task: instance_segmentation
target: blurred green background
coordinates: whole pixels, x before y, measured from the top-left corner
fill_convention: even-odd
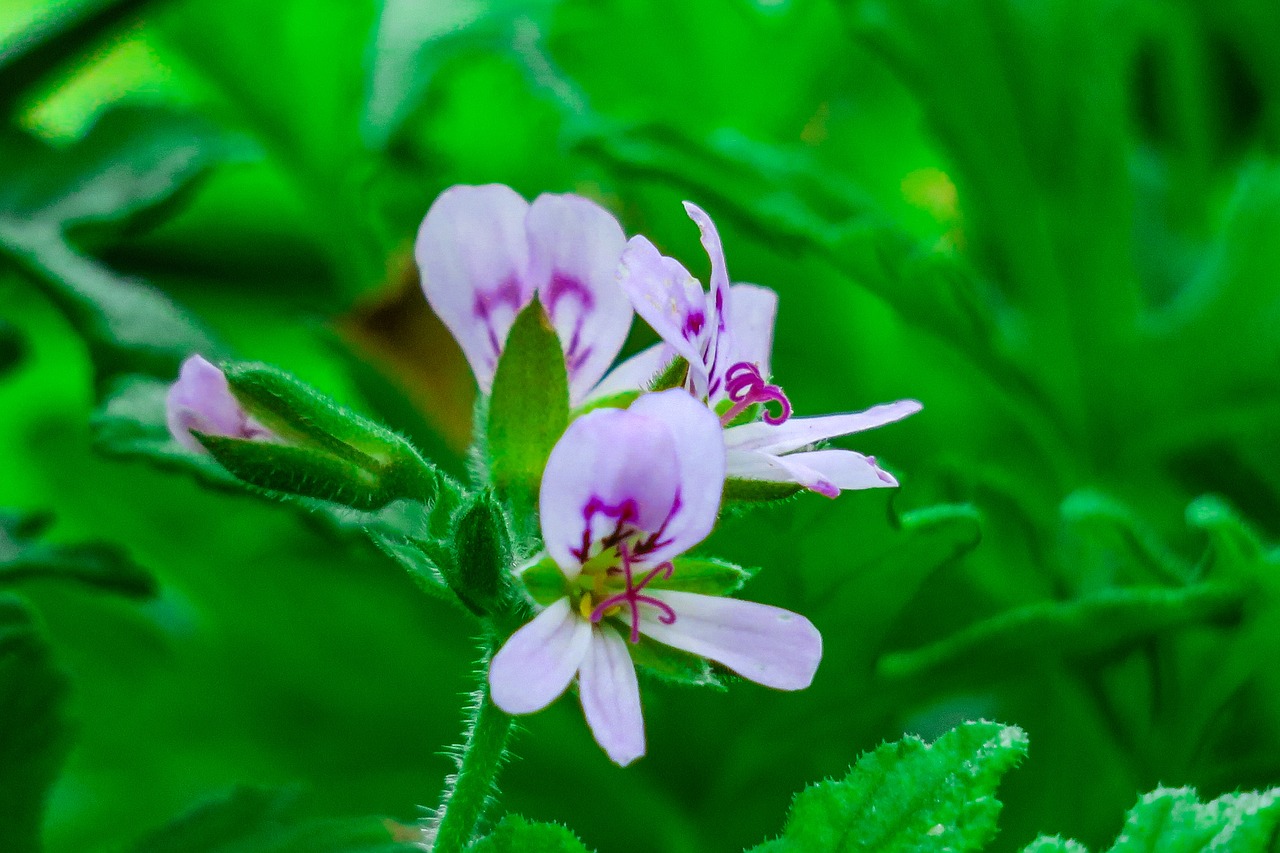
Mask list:
[[[9,614],[0,649],[0,806],[18,851],[41,822],[48,851],[123,851],[185,809],[242,783],[299,787],[316,815],[381,814],[409,823],[438,798],[475,664],[475,624],[418,591],[340,512],[302,511],[235,490],[156,440],[158,393],[188,351],[272,362],[409,435],[442,466],[461,475],[474,389],[464,361],[422,301],[410,252],[415,228],[436,194],[453,183],[506,182],[525,194],[574,191],[594,197],[704,277],[705,260],[678,201],[695,199],[720,223],[733,279],[770,285],[782,294],[774,371],[801,415],[850,410],[908,396],[925,402],[924,413],[851,442],[900,475],[898,492],[812,496],[728,516],[703,551],[765,568],[747,594],[807,614],[824,633],[827,655],[811,690],[783,695],[743,682],[724,694],[653,685],[644,696],[650,755],[629,770],[612,766],[592,741],[572,696],[523,723],[500,809],[567,824],[600,851],[737,851],[779,831],[791,793],[905,731],[933,737],[962,719],[987,717],[1026,728],[1032,755],[1002,786],[1001,851],[1059,832],[1095,845],[1114,836],[1136,795],[1159,784],[1198,786],[1204,796],[1280,783],[1280,555],[1268,545],[1280,532],[1280,11],[1274,0],[708,0],[415,0],[0,0],[0,508],[0,580]],[[30,792],[54,778],[43,818]],[[21,721],[46,712],[58,720],[35,734]],[[653,340],[637,322],[629,352]]]

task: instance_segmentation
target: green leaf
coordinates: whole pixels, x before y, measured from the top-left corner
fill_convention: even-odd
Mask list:
[[[1229,580],[1254,581],[1267,572],[1264,545],[1252,528],[1222,499],[1210,495],[1193,501],[1187,508],[1186,516],[1188,525],[1204,531],[1208,536],[1210,545],[1204,570],[1207,575]]]
[[[878,673],[889,678],[928,677],[942,673],[964,661],[970,670],[979,665],[1010,674],[1023,661],[1047,658],[1080,659],[1124,649],[1151,636],[1199,624],[1233,622],[1241,617],[1248,589],[1236,583],[1212,582],[1181,588],[1117,588],[1067,602],[1040,602],[1013,609],[971,626],[947,638],[915,650],[885,654],[877,664]]]
[[[714,201],[723,216],[735,218],[772,245],[817,253],[907,317],[941,339],[952,343],[990,369],[1001,363],[991,342],[1001,340],[994,314],[984,297],[986,287],[964,263],[901,231],[855,187],[833,175],[806,152],[765,145],[728,130],[705,138],[692,138],[664,125],[618,126],[598,121],[578,144],[586,153],[606,162],[625,175],[670,182],[692,197]]]
[[[533,822],[517,815],[508,814],[500,821],[489,835],[471,844],[467,849],[468,853],[551,853],[589,853],[589,851],[571,831],[560,825]]]
[[[156,582],[152,576],[132,562],[120,548],[109,544],[89,543],[66,545],[52,545],[34,541],[24,528],[30,528],[33,517],[0,512],[0,586],[36,579],[67,580],[132,597],[147,598],[156,594]]]
[[[168,3],[151,21],[161,37],[159,46],[175,67],[195,74],[220,99],[223,112],[256,140],[275,165],[282,169],[301,203],[304,220],[291,225],[305,229],[315,246],[326,253],[337,284],[348,298],[384,281],[389,245],[383,245],[371,220],[371,176],[378,167],[359,135],[365,85],[355,70],[365,67],[377,4],[364,0],[319,4],[305,0],[280,0],[265,6],[255,0],[223,0],[211,2]],[[263,57],[271,57],[271,73],[263,74]]]
[[[1088,849],[1077,842],[1057,837],[1041,837],[1023,849],[1023,853],[1089,853]]]
[[[31,94],[32,89],[69,63],[69,59],[82,55],[128,21],[133,14],[152,0],[91,0],[83,3],[47,7],[39,22],[23,31],[0,50],[0,112],[8,116],[20,100]]]
[[[0,822],[0,849],[14,853],[38,853],[46,798],[69,747],[69,731],[61,710],[68,690],[65,678],[53,665],[49,649],[36,627],[31,613],[25,604],[12,596],[0,595],[0,775],[0,795],[4,817]]]
[[[134,849],[134,853],[411,853],[422,848],[394,840],[389,823],[377,818],[320,819],[299,817],[296,797],[288,793],[243,787],[222,798],[199,806],[142,840]]]
[[[1228,794],[1208,803],[1201,803],[1195,790],[1190,788],[1161,788],[1143,796],[1129,812],[1122,833],[1107,853],[1200,853],[1204,851],[1220,851],[1224,853],[1271,853],[1280,834],[1280,787],[1266,791]],[[1051,838],[1040,838],[1024,849],[1023,853],[1087,853],[1087,849],[1075,842]]]
[[[73,241],[71,231],[89,225],[123,224],[136,215],[171,199],[227,154],[226,142],[203,124],[165,111],[119,107],[103,115],[84,138],[63,152],[11,132],[0,141],[7,154],[0,162],[0,256],[10,257],[50,294],[88,344],[101,382],[118,373],[133,371],[173,377],[181,360],[195,351],[213,357],[220,350],[205,330],[163,295],[140,281],[120,276],[82,252]]]
[[[492,479],[500,496],[511,503],[518,519],[530,516],[536,504],[543,470],[550,452],[568,425],[569,405],[568,380],[561,344],[540,302],[534,300],[515,320],[497,366],[488,411],[486,441]]]
[[[10,372],[18,368],[25,357],[27,348],[25,339],[21,332],[9,322],[0,319],[0,379]]]
[[[651,584],[652,588],[675,590],[715,596],[725,596],[737,591],[756,574],[758,570],[745,568],[724,560],[713,558],[686,558],[673,559],[674,570],[669,578],[657,576]]]
[[[162,469],[193,474],[204,486],[244,493],[246,486],[207,454],[194,453],[173,440],[165,421],[166,404],[165,399],[171,383],[147,376],[128,375],[119,378],[109,386],[105,401],[93,415],[90,422],[95,450],[112,458],[126,460],[143,460]]]
[[[817,783],[796,796],[782,836],[752,849],[752,853],[838,853],[873,850],[877,853],[910,853],[979,851],[994,836],[1001,805],[994,795],[1001,777],[1026,756],[1027,738],[1020,729],[987,722],[968,722],[943,735],[930,745],[912,735],[862,756],[843,780]]]
[[[970,554],[981,543],[983,530],[982,516],[976,508],[967,504],[942,504],[898,514],[890,509],[890,523],[897,531],[878,546],[862,545],[857,552],[862,555],[839,572],[829,589],[820,594],[826,610],[843,618],[851,610],[861,614],[860,630],[868,645],[866,652],[875,650],[929,580],[942,568]],[[834,649],[829,654],[840,654],[842,650]]]
[[[1153,582],[1169,585],[1184,585],[1194,578],[1193,568],[1167,548],[1160,540],[1128,507],[1099,493],[1083,490],[1072,493],[1062,503],[1060,511],[1064,527],[1063,556],[1075,586],[1084,591],[1094,591],[1120,585]]]
[[[421,103],[437,73],[450,60],[470,54],[488,54],[498,50],[511,51],[518,39],[521,27],[537,26],[551,4],[543,0],[473,0],[458,3],[424,5],[414,0],[388,0],[381,7],[372,50],[373,64],[361,128],[367,141],[380,148],[394,136],[408,115]]]

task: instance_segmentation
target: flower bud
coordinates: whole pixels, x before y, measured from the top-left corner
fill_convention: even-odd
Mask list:
[[[336,502],[362,510],[378,509],[397,499],[429,501],[436,492],[438,474],[403,437],[345,408],[281,370],[260,364],[226,364],[222,371],[207,362],[193,359],[189,378],[186,364],[182,376],[170,393],[170,423],[182,428],[174,433],[192,438],[239,479],[264,489]]]

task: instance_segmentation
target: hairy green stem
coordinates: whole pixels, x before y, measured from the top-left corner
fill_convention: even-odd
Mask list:
[[[490,695],[486,678],[488,658],[492,655],[486,654],[481,674],[481,684],[474,695],[474,703],[458,771],[447,785],[435,818],[436,830],[431,853],[461,853],[471,841],[494,789],[497,775],[505,759],[507,741],[512,729],[513,718],[496,707]]]

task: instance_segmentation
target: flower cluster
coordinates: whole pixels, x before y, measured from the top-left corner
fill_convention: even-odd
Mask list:
[[[645,752],[636,670],[627,648],[647,638],[713,661],[753,681],[787,691],[809,686],[821,656],[821,637],[807,618],[771,606],[676,590],[674,558],[703,541],[716,521],[726,477],[793,484],[834,498],[841,490],[897,485],[871,458],[843,449],[813,449],[821,441],[892,422],[920,409],[915,401],[902,401],[855,414],[795,419],[786,393],[768,380],[777,295],[763,286],[730,283],[720,237],[710,217],[698,206],[685,203],[712,264],[709,293],[677,260],[664,256],[642,235],[624,242],[620,226],[603,208],[579,196],[542,195],[529,205],[507,187],[457,187],[442,193],[422,223],[415,248],[427,298],[466,352],[482,390],[488,390],[507,330],[518,312],[538,294],[563,345],[573,401],[578,404],[627,390],[641,392],[678,357],[687,367],[681,388],[642,395],[626,409],[595,409],[574,420],[551,454],[542,477],[539,511],[544,550],[563,575],[563,594],[513,635],[492,659],[489,677],[494,702],[511,714],[531,713],[548,706],[576,680],[583,711],[597,740],[613,760],[624,766]],[[605,375],[631,324],[632,309],[657,332],[662,341]]]
[[[793,691],[810,685],[822,655],[822,636],[803,615],[727,596],[738,584],[707,584],[688,577],[681,556],[712,532],[730,481],[836,496],[843,490],[897,486],[874,458],[821,443],[895,421],[921,409],[909,399],[854,413],[794,418],[792,403],[769,373],[778,296],[766,287],[730,282],[719,233],[709,216],[695,204],[684,204],[711,262],[710,290],[641,235],[628,240],[615,218],[598,204],[580,196],[543,194],[530,203],[506,186],[453,186],[435,201],[419,229],[415,251],[427,300],[461,346],[483,394],[491,393],[500,360],[517,317],[537,299],[561,346],[574,416],[547,459],[538,491],[539,554],[519,572],[529,590],[536,574],[543,594],[527,596],[538,613],[508,638],[491,660],[488,677],[493,703],[511,715],[539,712],[575,684],[587,722],[608,757],[623,766],[645,754],[645,741],[634,651],[647,643],[702,658],[770,688]],[[169,424],[176,439],[192,447],[191,430],[243,438],[272,438],[240,409],[213,367],[202,360],[187,364],[169,399]],[[636,313],[660,336],[660,342],[613,367]]]

